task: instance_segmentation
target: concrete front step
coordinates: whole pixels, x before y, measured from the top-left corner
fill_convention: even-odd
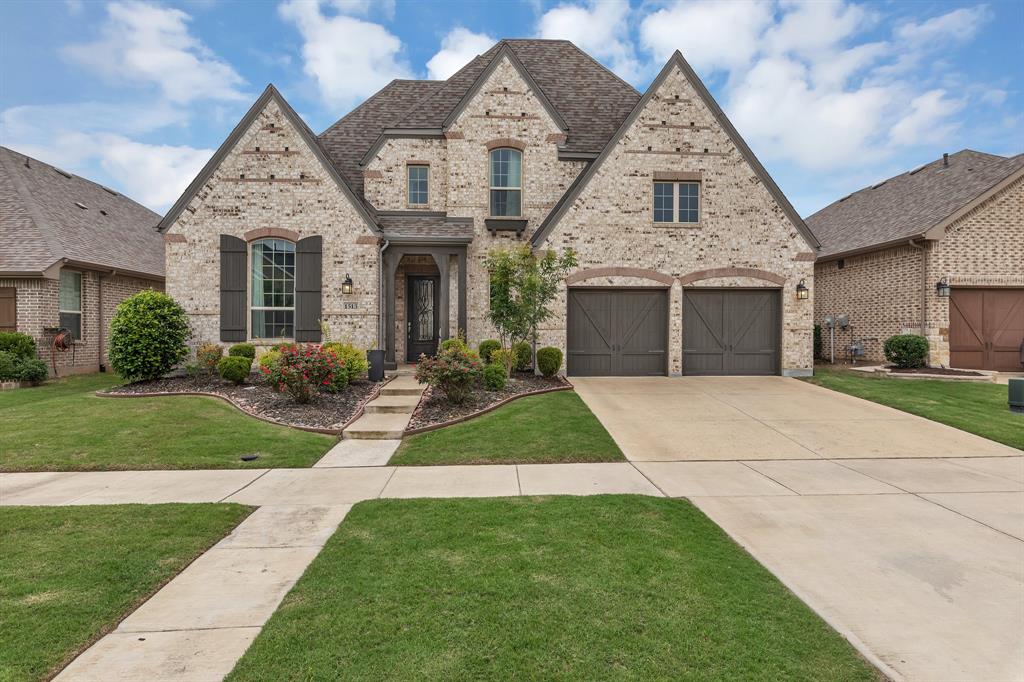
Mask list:
[[[419,401],[419,395],[383,395],[366,404],[365,411],[368,414],[392,413],[403,414],[411,414],[414,410]]]
[[[391,387],[390,384],[381,389],[380,394],[382,396],[420,396],[423,391],[423,387]]]
[[[366,413],[343,432],[343,437],[350,439],[401,439],[410,417],[409,413],[401,414],[373,413]]]

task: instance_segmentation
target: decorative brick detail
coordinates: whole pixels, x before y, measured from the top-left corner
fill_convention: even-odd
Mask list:
[[[655,181],[702,181],[702,175],[700,171],[655,171],[653,175]]]
[[[561,145],[566,143],[567,139],[567,135],[562,133],[553,133],[546,136],[546,142],[553,143]]]
[[[815,262],[817,258],[816,254],[812,252],[803,252],[796,254],[793,259],[796,262]]]
[[[369,235],[360,235],[355,241],[356,244],[364,245],[369,244],[376,244],[380,243],[380,239],[377,237]]]
[[[418,159],[411,159],[406,161],[406,165],[412,165],[416,166],[417,165],[421,166],[426,165],[428,166],[432,163],[428,160]]]
[[[383,179],[383,173],[378,170],[363,170],[363,179]]]
[[[300,237],[298,233],[289,229],[273,227],[267,227],[248,231],[243,234],[243,239],[248,242],[259,239],[270,238],[279,238],[294,242],[298,241]]]
[[[445,131],[444,134],[445,139],[450,140],[459,140],[464,139],[464,134],[459,131]]]
[[[525,143],[518,140],[506,137],[489,140],[485,145],[488,151],[499,148],[513,148],[521,151],[525,150],[527,146]]]
[[[180,234],[171,234],[167,233],[169,234],[164,234],[164,239],[165,243],[186,243],[187,240],[185,236]]]
[[[589,279],[600,277],[632,277],[649,279],[671,287],[676,279],[671,276],[649,269],[642,268],[613,266],[609,267],[592,268],[575,272],[566,278],[566,284],[570,286]]]
[[[745,277],[767,281],[780,286],[786,284],[786,277],[774,274],[767,271],[753,268],[733,267],[716,268],[694,272],[678,277],[680,284],[684,286],[698,281],[717,278]]]

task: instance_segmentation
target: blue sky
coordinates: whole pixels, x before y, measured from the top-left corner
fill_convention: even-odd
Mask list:
[[[445,77],[500,37],[567,37],[642,91],[674,49],[681,49],[799,212],[805,216],[853,190],[965,147],[1003,155],[1024,152],[1024,2],[907,2],[685,1],[645,2],[420,2],[353,0],[114,2],[8,0],[0,5],[0,143],[118,189],[161,213],[175,200],[269,81],[274,83],[317,133],[395,77]]]

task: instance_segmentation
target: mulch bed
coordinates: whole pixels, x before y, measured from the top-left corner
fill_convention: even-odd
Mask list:
[[[138,395],[169,393],[176,394],[204,393],[217,395],[227,399],[244,411],[254,416],[302,428],[335,431],[341,429],[357,413],[380,385],[367,381],[353,382],[345,391],[336,394],[319,393],[312,403],[299,405],[286,393],[275,393],[264,383],[247,383],[240,386],[225,382],[217,376],[204,376],[194,377],[180,376],[133,383],[113,388],[105,393],[113,395]],[[257,380],[255,373],[250,380]]]
[[[510,378],[506,388],[500,391],[488,391],[478,387],[463,404],[453,405],[447,402],[443,393],[430,387],[426,389],[407,427],[407,432],[414,431],[456,420],[462,421],[510,399],[528,394],[572,387],[567,381],[560,377],[545,378],[528,372],[522,373],[517,372]]]
[[[918,368],[899,368],[893,367],[889,369],[890,373],[909,374],[944,375],[955,376],[976,376],[974,377],[986,376],[978,372],[945,368],[930,368],[926,367]]]

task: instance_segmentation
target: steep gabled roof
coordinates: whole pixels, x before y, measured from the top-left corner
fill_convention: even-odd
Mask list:
[[[680,69],[719,124],[789,219],[813,249],[820,245],[817,239],[761,164],[719,106],[696,73],[677,49],[629,114],[604,146],[599,156],[579,175],[542,223],[531,240],[534,246],[539,246],[597,172],[661,85],[676,67]]]
[[[807,221],[822,241],[822,257],[836,257],[853,252],[863,252],[923,237],[934,228],[939,227],[1012,176],[1024,173],[1024,154],[1009,158],[966,149],[948,156],[948,162],[939,159],[848,195],[810,216]]]
[[[115,191],[4,147],[0,147],[0,275],[18,273],[31,276],[40,276],[60,261],[158,278],[164,278],[164,242],[155,229],[159,215]]]
[[[161,231],[166,230],[177,218],[212,175],[270,101],[274,101],[310,148],[331,177],[364,219],[368,227],[376,233],[380,231],[361,195],[356,194],[332,162],[327,152],[318,139],[271,83],[256,101],[177,201],[160,222],[159,227]]]

